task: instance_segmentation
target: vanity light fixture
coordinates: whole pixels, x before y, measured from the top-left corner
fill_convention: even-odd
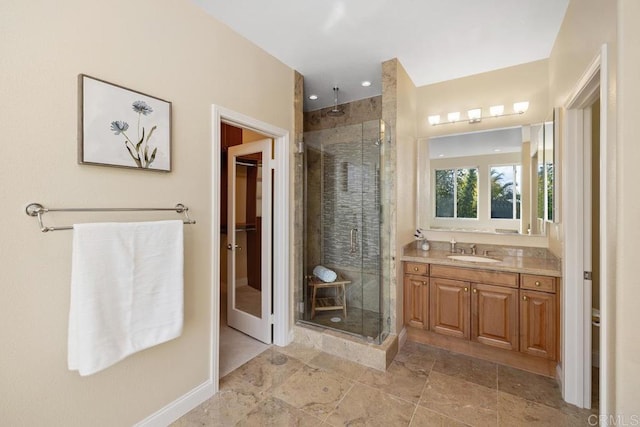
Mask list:
[[[448,121],[451,123],[459,121],[460,117],[460,112],[451,112],[447,114]]]
[[[517,102],[513,104],[513,108],[515,113],[519,114],[523,114],[527,111],[529,106],[529,102],[528,101],[524,101],[522,102]]]
[[[467,115],[469,120],[469,123],[476,123],[481,121],[482,117],[482,110],[479,108],[475,108],[477,109],[472,109],[467,111]]]
[[[428,121],[430,125],[436,125],[440,123],[440,115],[430,115],[432,116],[428,116]]]
[[[513,112],[504,114],[504,105],[494,105],[489,107],[490,116],[482,116],[482,108],[476,108],[467,110],[468,123],[472,124],[481,122],[483,119],[496,118],[500,117],[524,114],[529,108],[529,101],[522,101],[513,103]],[[428,121],[430,125],[434,126],[438,125],[455,123],[460,121],[460,112],[451,112],[447,114],[447,122],[440,122],[440,115],[432,115],[428,116]]]
[[[318,96],[314,94],[310,95],[308,98],[311,100],[317,100],[318,98]]]
[[[504,111],[504,105],[496,105],[490,107],[490,115],[496,117],[503,115]]]

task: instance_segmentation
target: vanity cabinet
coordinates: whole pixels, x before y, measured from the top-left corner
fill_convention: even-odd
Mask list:
[[[405,263],[404,288],[404,322],[409,326],[426,330],[429,329],[429,289],[428,264],[412,263]]]
[[[404,262],[404,289],[405,325],[426,330],[432,333],[468,340],[488,346],[554,360],[556,359],[558,310],[556,294],[558,281],[555,277],[435,264]]]
[[[526,275],[522,274],[521,279],[520,302],[520,352],[555,360],[557,351],[556,347],[558,330],[558,314],[555,278],[540,276]],[[530,289],[544,289],[546,292]]]
[[[431,278],[430,303],[430,330],[434,332],[460,338],[469,338],[470,334],[470,314],[469,283],[464,281],[439,278]]]
[[[509,350],[518,350],[518,289],[499,286],[480,284],[473,284],[471,298],[472,311],[471,315],[472,325],[472,340],[484,344]]]

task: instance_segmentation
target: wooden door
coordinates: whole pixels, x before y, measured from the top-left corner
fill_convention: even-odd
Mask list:
[[[471,305],[472,340],[484,344],[509,350],[518,350],[518,289],[482,284],[472,284]]]
[[[404,275],[404,317],[405,325],[423,329],[428,329],[429,285],[429,279],[425,277],[409,275]]]
[[[469,290],[470,284],[467,282],[447,279],[435,278],[430,278],[430,307],[429,311],[430,329],[434,332],[456,337],[465,338],[470,338],[470,294]]]
[[[542,292],[520,290],[520,351],[529,354],[554,360],[556,359],[556,295]]]

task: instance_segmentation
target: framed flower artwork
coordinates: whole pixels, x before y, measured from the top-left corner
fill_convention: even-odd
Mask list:
[[[79,129],[78,160],[80,164],[99,165],[169,172],[171,168],[171,103],[167,101],[82,74],[78,76],[79,94]]]

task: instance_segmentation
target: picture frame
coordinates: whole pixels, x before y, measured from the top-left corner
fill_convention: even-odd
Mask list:
[[[163,172],[171,172],[171,102],[80,73],[78,80],[79,113],[78,128],[78,163],[83,164],[138,169]]]

